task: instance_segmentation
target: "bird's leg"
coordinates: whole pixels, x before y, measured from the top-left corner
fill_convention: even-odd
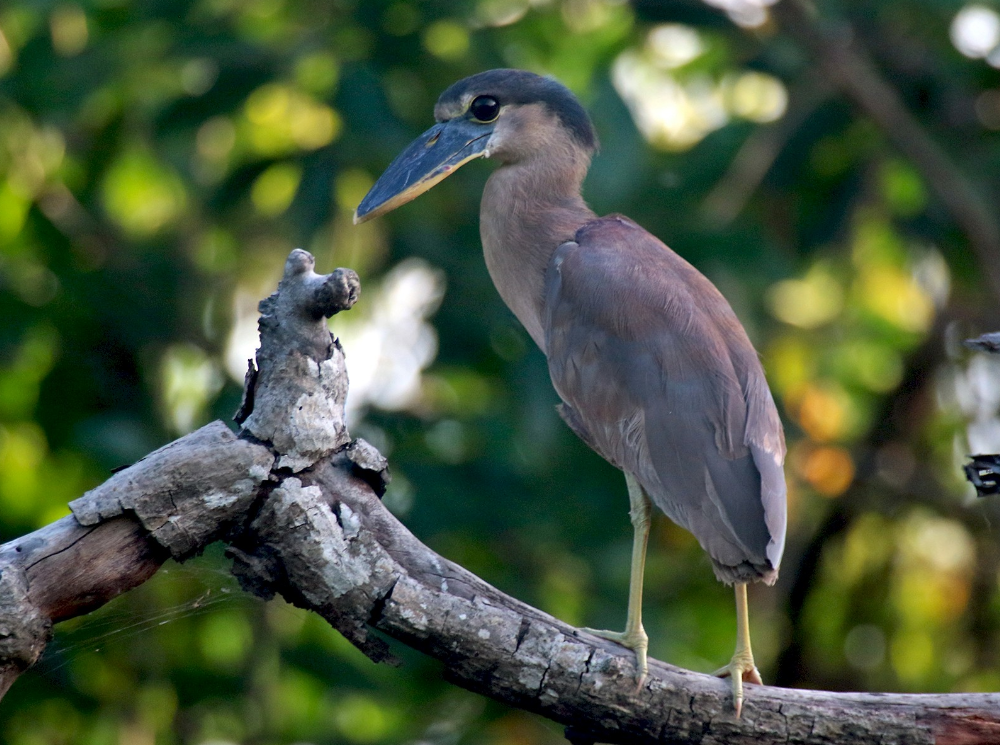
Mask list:
[[[644,570],[651,516],[651,504],[647,494],[631,474],[626,473],[626,478],[630,501],[630,517],[634,532],[627,618],[624,633],[586,628],[584,630],[597,636],[615,641],[634,651],[636,655],[638,685],[641,686],[648,672],[647,658],[648,638],[641,621],[641,613]]]
[[[737,641],[734,656],[729,664],[714,673],[717,677],[731,677],[736,717],[740,718],[743,699],[743,681],[762,685],[762,680],[754,662],[751,647],[749,628],[746,583],[738,583],[735,585],[737,620]]]

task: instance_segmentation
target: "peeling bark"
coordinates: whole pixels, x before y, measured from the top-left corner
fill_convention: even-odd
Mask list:
[[[153,540],[167,550],[175,559],[182,560],[219,538],[246,514],[261,484],[268,479],[275,459],[267,448],[236,437],[223,423],[217,421],[152,453],[70,504],[70,509],[81,526],[96,525],[123,514],[134,515]]]

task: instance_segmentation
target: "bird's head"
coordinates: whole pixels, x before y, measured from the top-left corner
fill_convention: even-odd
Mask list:
[[[505,164],[552,156],[560,162],[587,163],[597,147],[597,137],[588,114],[573,94],[558,81],[521,70],[500,69],[484,72],[458,81],[442,93],[435,107],[436,124],[411,143],[390,165],[362,201],[355,213],[354,222],[361,223],[399,207],[431,188],[466,163],[480,157],[493,158]]]

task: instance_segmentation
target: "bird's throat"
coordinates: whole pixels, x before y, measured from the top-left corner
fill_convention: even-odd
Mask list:
[[[542,321],[545,272],[552,255],[561,244],[572,239],[581,226],[596,217],[581,198],[580,187],[587,164],[568,173],[566,169],[545,168],[545,163],[516,163],[502,166],[491,175],[484,190],[481,206],[481,236],[486,264],[493,282],[502,298],[541,349],[545,349]]]

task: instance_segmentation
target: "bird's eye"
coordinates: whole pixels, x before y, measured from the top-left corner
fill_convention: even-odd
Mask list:
[[[475,119],[481,122],[491,122],[495,120],[499,114],[500,108],[499,102],[491,96],[483,95],[475,98],[470,105],[469,110]]]

